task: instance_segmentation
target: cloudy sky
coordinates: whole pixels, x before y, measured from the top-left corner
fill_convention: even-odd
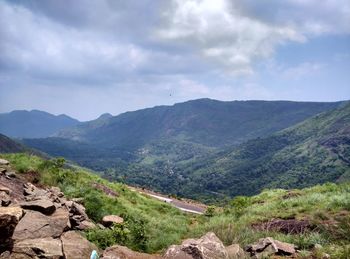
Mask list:
[[[350,0],[214,0],[77,0],[73,1],[55,0],[38,1],[32,0],[0,0],[0,112],[7,112],[16,109],[40,109],[56,114],[64,113],[82,120],[92,119],[107,111],[115,115],[125,111],[207,97],[222,100],[247,100],[251,99],[313,101],[332,101],[350,99]]]

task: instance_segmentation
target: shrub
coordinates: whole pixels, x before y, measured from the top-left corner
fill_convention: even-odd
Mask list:
[[[117,224],[119,225],[115,225],[111,228],[101,229],[97,228],[89,230],[85,234],[87,239],[92,242],[96,244],[99,248],[104,249],[115,244],[125,245],[126,242],[128,237],[129,231],[123,224]]]
[[[250,197],[242,196],[237,196],[230,202],[230,206],[233,208],[234,212],[237,216],[241,216],[246,208],[250,206],[251,204],[251,199]]]
[[[205,216],[209,217],[213,217],[215,214],[216,207],[214,206],[208,206],[204,214]]]

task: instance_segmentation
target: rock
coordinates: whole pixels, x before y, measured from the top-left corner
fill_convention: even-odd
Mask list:
[[[217,237],[214,233],[210,232],[198,239],[190,239],[183,241],[181,245],[173,245],[169,247],[164,256],[165,259],[195,259],[199,258],[204,259],[210,259],[214,258],[219,259],[228,259],[228,254],[223,244]]]
[[[71,200],[67,201],[66,201],[64,205],[65,205],[68,210],[70,211],[70,210],[73,205],[73,201],[69,201]]]
[[[8,178],[15,178],[16,177],[16,173],[12,171],[8,172],[5,172],[5,176]]]
[[[85,220],[81,222],[80,223],[76,228],[78,230],[87,230],[96,228],[96,225],[92,222],[88,220]]]
[[[60,239],[55,239],[48,237],[50,238],[29,239],[20,241],[15,243],[13,247],[12,253],[10,258],[12,259],[27,258],[24,256],[29,256],[29,258],[40,258],[55,259],[59,259],[63,258],[62,244]]]
[[[318,244],[315,244],[314,247],[315,250],[321,250],[323,248],[322,245]]]
[[[2,174],[6,172],[8,170],[6,168],[2,168],[1,166],[0,170],[0,174]]]
[[[20,204],[21,207],[25,209],[28,209],[38,211],[47,215],[49,215],[53,213],[56,209],[55,205],[50,200],[46,199],[39,199],[41,200],[36,200],[24,202]]]
[[[48,191],[48,197],[52,202],[57,203],[56,206],[56,207],[60,207],[62,203],[65,203],[66,201],[65,197],[64,199],[64,195],[61,191],[59,187],[51,187]]]
[[[23,185],[24,189],[23,191],[24,195],[29,196],[25,198],[27,199],[25,200],[29,201],[41,199],[48,199],[49,195],[48,191],[38,188],[32,184],[28,182]]]
[[[98,250],[96,246],[88,241],[77,232],[73,231],[69,231],[64,233],[61,237],[63,247],[63,251],[65,258],[71,259],[75,259],[90,258],[91,252],[94,250]]]
[[[51,187],[49,190],[50,192],[60,198],[62,198],[64,195],[62,191],[61,191],[59,187]]]
[[[11,238],[16,227],[18,223],[22,217],[24,212],[22,208],[18,207],[0,207],[0,251],[2,250],[1,248],[7,246],[10,241],[11,243]]]
[[[48,216],[36,211],[27,211],[24,217],[20,221],[16,227],[13,236],[13,240],[36,239],[34,238],[58,237],[64,232],[62,231],[69,229],[69,214],[67,210],[60,208],[55,211],[51,216]]]
[[[274,242],[278,250],[278,254],[287,255],[291,255],[296,253],[295,246],[294,244],[291,244],[283,242],[276,240],[274,240]]]
[[[106,227],[99,223],[96,225],[101,229],[106,229]]]
[[[9,195],[11,192],[12,191],[8,188],[4,186],[1,186],[0,184],[0,192],[4,192]]]
[[[296,253],[295,248],[296,247],[292,244],[286,243],[276,240],[270,237],[266,237],[268,238],[262,238],[256,243],[252,245],[246,246],[245,250],[250,253],[251,256],[255,256],[257,258],[264,258],[274,254],[279,255],[292,255]]]
[[[8,161],[4,159],[1,159],[0,157],[0,165],[9,165],[9,161]]]
[[[238,259],[245,258],[245,253],[243,249],[241,248],[239,244],[233,244],[227,247],[226,248],[226,249],[228,256],[229,259]]]
[[[124,221],[124,219],[118,216],[114,215],[106,215],[108,216],[104,216],[102,220],[102,224],[107,227],[108,227],[114,224],[122,224]]]
[[[117,245],[110,247],[105,250],[101,259],[158,259],[163,258],[159,255],[156,255],[141,253],[133,251],[126,247],[118,245]]]
[[[83,207],[82,205],[75,202],[72,202],[72,204],[70,208],[70,213],[74,214],[72,215],[78,215],[83,217],[81,218],[88,219],[88,217],[85,211],[84,205]]]
[[[5,192],[0,191],[0,206],[5,206],[3,207],[9,206],[10,202],[11,204],[11,199],[9,195]]]
[[[9,251],[4,251],[4,252],[0,254],[0,259],[6,259],[10,258],[10,256],[11,252]]]
[[[74,202],[82,205],[84,200],[83,198],[72,198],[73,203]]]
[[[29,183],[26,183],[23,185],[24,189],[23,188],[24,195],[33,195],[37,188],[32,184],[28,182]]]

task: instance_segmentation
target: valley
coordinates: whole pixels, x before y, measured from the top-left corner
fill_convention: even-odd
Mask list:
[[[92,121],[81,123],[76,126],[64,129],[48,138],[26,138],[21,140],[23,144],[55,156],[60,156],[99,172],[104,178],[154,190],[166,194],[196,199],[209,203],[217,203],[235,195],[250,195],[258,193],[265,187],[280,187],[269,180],[263,180],[264,186],[260,183],[264,178],[256,177],[261,174],[265,175],[274,174],[275,170],[261,167],[259,163],[265,163],[265,167],[274,160],[269,158],[279,153],[290,165],[286,166],[274,165],[281,170],[279,178],[294,165],[287,152],[282,154],[283,148],[300,145],[312,134],[312,130],[306,131],[304,136],[303,130],[288,130],[317,114],[344,106],[347,102],[323,103],[264,101],[223,102],[207,99],[200,99],[169,106],[160,106],[122,114],[114,117],[104,116]],[[331,171],[324,179],[311,176],[300,184],[295,177],[289,181],[285,179],[276,181],[289,188],[304,187],[314,184],[313,179],[320,183],[328,181],[336,181],[346,170],[348,164],[335,158],[335,169],[328,167]],[[251,155],[247,157],[237,157],[236,152],[245,152]],[[348,145],[346,137],[339,140],[346,150]],[[322,145],[319,152],[328,153],[329,147]],[[302,159],[305,167],[310,159],[305,155]],[[329,139],[326,134],[323,139]],[[269,160],[267,164],[264,159]],[[235,187],[236,183],[240,188]]]
[[[86,245],[79,250],[87,255],[94,251],[106,258],[123,255],[127,258],[157,258],[170,259],[187,256],[189,241],[204,258],[248,258],[256,256],[292,256],[286,258],[332,258],[347,259],[350,251],[349,241],[350,197],[350,102],[300,104],[280,102],[258,102],[238,103],[242,110],[237,109],[237,103],[219,104],[215,101],[200,100],[178,105],[187,112],[174,117],[172,107],[157,107],[118,116],[103,115],[96,120],[69,127],[47,138],[18,138],[14,140],[4,135],[0,135],[0,180],[0,217],[7,217],[12,208],[21,209],[28,215],[18,219],[18,226],[12,230],[14,234],[0,247],[0,251],[15,256],[35,252],[41,245],[61,242],[63,251],[49,249],[42,253],[56,253],[65,258],[79,259],[71,254],[65,238],[72,238],[72,242],[82,242]],[[50,220],[64,210],[71,223],[61,231],[59,236],[38,232],[21,238],[22,228],[29,229],[40,225],[40,213],[44,213],[50,229],[58,229]],[[235,107],[226,114],[234,114],[239,111],[238,119],[230,122],[213,120],[202,113],[203,105],[212,111],[218,104],[226,113],[227,105]],[[248,113],[261,109],[261,105],[267,107],[266,115],[257,120],[254,114],[250,120]],[[51,201],[59,210],[49,216],[42,211]],[[281,116],[275,119],[268,115],[271,107],[280,111]],[[42,196],[31,199],[29,188]],[[40,242],[33,243],[32,238],[40,235]],[[201,107],[190,116],[193,106]],[[244,131],[235,129],[239,124],[244,125]],[[115,220],[112,224],[106,223],[107,218]],[[32,217],[33,225],[28,223],[27,217]],[[59,199],[56,188],[62,192]],[[10,247],[12,241],[16,246]]]

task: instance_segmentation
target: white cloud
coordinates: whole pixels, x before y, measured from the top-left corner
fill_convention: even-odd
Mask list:
[[[281,26],[266,24],[258,20],[240,13],[236,6],[225,0],[219,0],[215,1],[207,0],[200,1],[196,0],[188,0],[186,1],[174,0],[172,8],[163,13],[165,21],[163,27],[158,30],[155,36],[165,40],[178,42],[179,41],[196,51],[205,58],[210,60],[223,67],[227,72],[235,74],[251,74],[254,61],[260,58],[264,58],[270,56],[278,45],[286,41],[296,41],[301,42],[305,40],[304,36],[298,33],[298,31],[286,26]]]

